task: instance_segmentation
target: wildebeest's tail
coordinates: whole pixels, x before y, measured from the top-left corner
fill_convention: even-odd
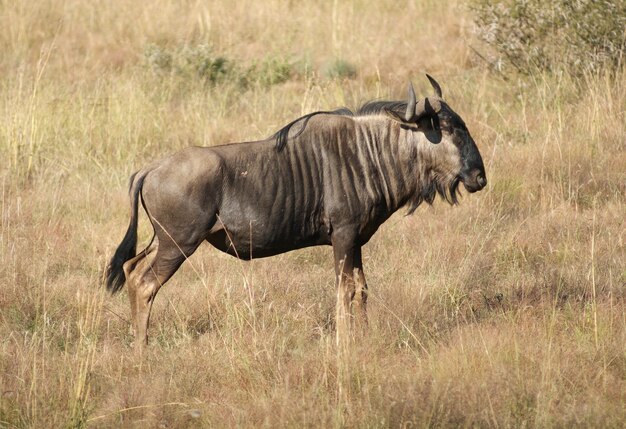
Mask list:
[[[125,276],[122,265],[136,255],[138,216],[138,210],[140,195],[147,171],[143,171],[133,174],[130,179],[129,192],[131,207],[131,211],[130,222],[126,234],[116,250],[106,270],[106,288],[112,295],[121,290],[125,282]]]

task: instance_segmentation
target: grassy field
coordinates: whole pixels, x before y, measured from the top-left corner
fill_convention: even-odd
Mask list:
[[[0,353],[0,427],[459,427],[624,427],[626,419],[626,69],[574,80],[560,73],[504,78],[477,56],[470,12],[463,1],[339,2],[157,0],[153,2],[57,0],[31,2],[0,0]],[[151,344],[142,358],[132,351],[127,294],[111,297],[103,292],[102,270],[125,232],[128,220],[127,180],[131,173],[152,160],[189,145],[210,145],[266,137],[297,116],[314,110],[357,106],[370,98],[404,98],[407,79],[413,79],[419,94],[431,93],[423,72],[436,76],[449,103],[465,120],[484,157],[489,184],[480,194],[464,195],[458,207],[439,201],[407,218],[400,212],[392,217],[363,250],[370,292],[370,334],[355,341],[348,353],[339,357],[334,342],[334,275],[331,248],[319,247],[245,263],[203,245],[156,298],[151,325]],[[139,234],[145,244],[151,236],[144,216]]]

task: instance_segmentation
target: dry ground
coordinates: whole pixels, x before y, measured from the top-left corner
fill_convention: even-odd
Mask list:
[[[0,1],[0,327],[0,427],[386,427],[623,427],[626,423],[626,71],[573,81],[561,75],[501,78],[475,55],[470,15],[462,2],[418,1],[335,2],[158,0],[153,2],[60,0]],[[422,72],[432,73],[442,84],[447,101],[464,117],[485,159],[490,186],[479,194],[465,196],[456,208],[439,201],[409,217],[394,215],[364,249],[370,290],[371,331],[339,360],[333,343],[334,279],[330,248],[313,248],[245,264],[207,247],[201,248],[157,297],[152,320],[152,344],[141,360],[131,349],[126,294],[110,297],[102,292],[103,268],[126,229],[128,212],[127,176],[150,160],[191,144],[209,145],[265,137],[290,120],[311,110],[351,106],[372,98],[403,98],[407,79],[412,78],[423,94],[428,88]],[[209,55],[206,46],[238,67],[212,84],[193,69]],[[144,217],[142,240],[150,239]]]

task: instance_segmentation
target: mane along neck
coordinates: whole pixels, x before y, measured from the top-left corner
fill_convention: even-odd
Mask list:
[[[388,199],[396,210],[405,205],[408,206],[408,214],[411,214],[424,202],[432,205],[437,195],[451,204],[458,204],[458,190],[459,180],[454,176],[436,174],[433,169],[434,158],[432,153],[427,150],[429,143],[420,142],[421,134],[401,127],[398,123],[390,119],[385,115],[371,113],[367,115],[353,117],[357,128],[357,144],[366,147],[373,163],[383,175],[384,183],[387,187]]]
[[[407,131],[400,128],[397,123],[391,120],[385,115],[373,115],[357,116],[353,118],[355,125],[355,150],[359,157],[359,161],[363,167],[363,178],[364,184],[368,190],[373,189],[372,196],[380,200],[384,200],[388,208],[394,212],[412,200],[417,184],[416,170],[418,166],[415,162],[415,153],[409,143]]]
[[[335,115],[351,117],[359,117],[380,115],[389,110],[394,111],[399,113],[406,110],[407,103],[402,101],[371,101],[367,102],[357,109],[356,113],[345,107],[330,111],[318,111],[307,114],[287,124],[273,135],[270,139],[275,139],[276,143],[276,150],[281,151],[287,143],[289,139],[299,136],[305,129],[310,119],[315,116],[320,115]],[[299,125],[298,131],[292,135],[291,130],[295,125]]]

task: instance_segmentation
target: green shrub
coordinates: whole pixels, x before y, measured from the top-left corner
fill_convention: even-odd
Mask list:
[[[496,51],[495,63],[504,67],[511,67],[523,73],[529,73],[535,70],[564,70],[576,75],[590,71],[594,72],[606,67],[615,68],[622,64],[626,39],[626,0],[554,0],[549,2],[542,0],[472,0],[470,7],[474,10],[478,36]]]
[[[209,46],[203,44],[191,47],[187,46],[181,50],[179,65],[181,74],[190,73],[211,83],[217,83],[223,81],[237,74],[235,63],[222,56],[215,56]]]
[[[357,70],[355,66],[351,63],[345,60],[341,59],[337,59],[328,65],[325,70],[325,74],[328,78],[335,79],[344,79],[349,78],[351,79],[357,76]]]
[[[196,78],[201,79],[213,84],[218,83],[232,77],[237,74],[235,63],[222,56],[215,56],[208,45],[185,46],[181,48],[170,50],[160,46],[154,45],[148,45],[144,51],[144,62],[154,73],[160,75],[169,74],[173,74],[189,78]]]
[[[247,72],[247,80],[257,82],[264,86],[269,86],[282,83],[288,80],[292,76],[293,70],[293,64],[283,58],[269,57],[251,66]]]
[[[246,67],[227,57],[215,55],[210,46],[204,44],[196,45],[190,45],[171,49],[151,44],[144,49],[144,64],[157,75],[172,75],[184,78],[186,80],[201,80],[213,85],[228,81],[234,82],[243,87],[257,83],[264,86],[270,86],[282,83],[290,79],[293,74],[293,64],[285,58],[273,57],[266,57],[254,62],[251,66]]]
[[[146,46],[144,50],[144,61],[147,66],[154,72],[158,74],[168,73],[171,71],[173,62],[173,57],[171,53],[160,47],[156,45],[151,44]]]

